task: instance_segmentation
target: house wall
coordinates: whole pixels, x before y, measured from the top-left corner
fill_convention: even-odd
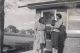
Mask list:
[[[67,34],[67,38],[65,42],[64,53],[80,53],[80,26],[79,28],[80,24],[79,25],[80,21],[80,16],[79,12],[80,14],[80,9],[74,8],[72,9],[68,9],[68,25]]]

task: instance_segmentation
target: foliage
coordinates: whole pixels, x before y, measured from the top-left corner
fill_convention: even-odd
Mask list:
[[[21,34],[26,34],[26,30],[23,29],[18,32]]]
[[[16,33],[24,35],[33,35],[34,34],[34,30],[30,29],[27,30],[23,29],[19,30],[15,27],[17,26],[10,25],[8,26],[4,29],[4,32],[11,33]]]
[[[30,35],[32,35],[34,34],[34,30],[30,29],[29,29],[26,31],[30,33]]]
[[[15,26],[11,25],[8,26],[8,27],[4,29],[5,32],[9,32],[18,33],[19,31]]]

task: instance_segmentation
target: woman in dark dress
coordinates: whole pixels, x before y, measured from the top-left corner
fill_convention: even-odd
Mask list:
[[[57,21],[55,21],[53,20],[52,25],[53,26],[54,26],[52,30],[52,31],[51,35],[52,33],[51,37],[52,47],[52,53],[63,53],[64,42],[66,37],[65,26],[64,26],[61,18],[62,18],[61,14],[56,14]],[[54,24],[53,25],[54,22],[56,23]]]

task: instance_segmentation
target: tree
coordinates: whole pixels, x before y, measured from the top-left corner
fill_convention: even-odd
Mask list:
[[[4,32],[9,32],[18,33],[19,31],[15,26],[11,25],[8,26],[8,27],[4,29],[6,31]]]
[[[0,0],[0,53],[3,53],[3,46],[4,34],[4,0]]]

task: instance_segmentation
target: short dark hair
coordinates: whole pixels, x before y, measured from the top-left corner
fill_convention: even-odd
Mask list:
[[[55,15],[59,17],[60,20],[62,17],[62,15],[61,14],[57,14]]]
[[[43,25],[44,21],[42,16],[39,20],[39,23],[42,23]]]

